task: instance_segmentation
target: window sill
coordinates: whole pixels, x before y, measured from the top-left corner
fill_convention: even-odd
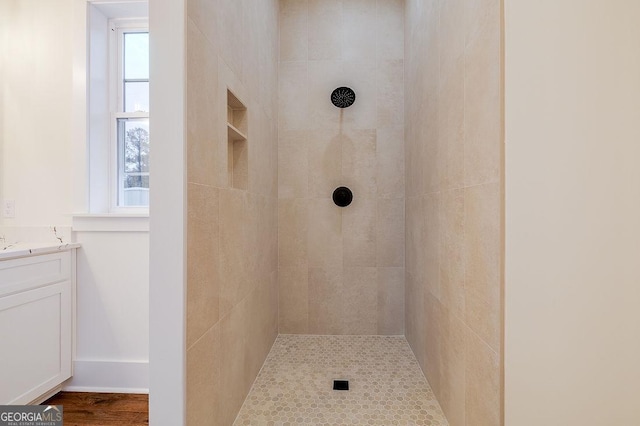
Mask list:
[[[72,232],[149,232],[149,215],[148,214],[76,214],[72,216]]]

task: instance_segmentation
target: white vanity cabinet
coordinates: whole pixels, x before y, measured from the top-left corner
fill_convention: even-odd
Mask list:
[[[59,389],[60,385],[72,375],[72,362],[74,342],[75,296],[75,262],[77,245],[55,246],[24,246],[0,252],[0,405],[36,403]]]

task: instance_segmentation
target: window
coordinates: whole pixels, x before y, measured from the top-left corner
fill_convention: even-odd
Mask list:
[[[126,208],[142,208],[149,206],[149,158],[150,146],[149,123],[149,36],[147,27],[143,22],[117,21],[111,21],[111,78],[110,84],[112,144],[112,154],[114,159],[111,166],[111,209],[116,211]]]

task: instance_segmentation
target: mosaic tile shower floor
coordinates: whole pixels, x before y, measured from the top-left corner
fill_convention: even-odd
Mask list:
[[[404,337],[400,336],[329,336],[279,335],[264,365],[240,411],[234,425],[271,425],[278,426],[291,425],[416,425],[449,426],[440,407]],[[334,379],[349,379],[350,391],[333,391]]]

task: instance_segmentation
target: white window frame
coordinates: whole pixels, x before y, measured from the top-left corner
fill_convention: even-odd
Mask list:
[[[109,43],[109,86],[110,133],[109,138],[110,143],[109,174],[109,209],[110,213],[146,214],[149,210],[148,206],[119,206],[120,187],[124,184],[119,180],[124,166],[119,160],[119,154],[123,148],[123,141],[118,141],[118,120],[124,118],[144,118],[149,119],[149,112],[124,112],[124,33],[148,33],[148,19],[111,19],[109,23],[110,36]]]

